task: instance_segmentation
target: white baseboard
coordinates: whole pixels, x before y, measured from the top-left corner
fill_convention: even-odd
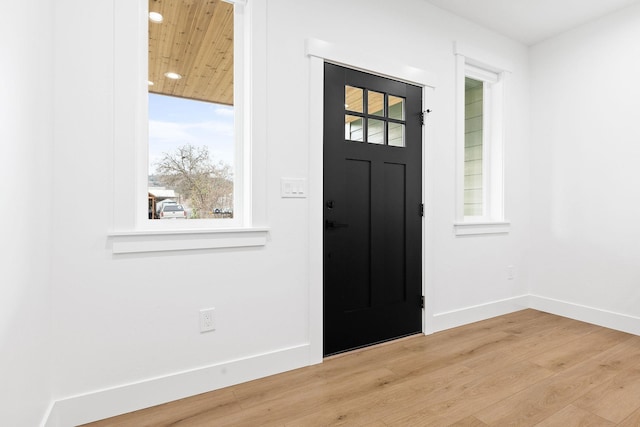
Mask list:
[[[633,316],[608,311],[600,309],[567,302],[559,300],[533,295],[529,295],[529,307],[534,309],[604,327],[636,335],[640,335],[640,318]]]
[[[42,427],[70,427],[122,414],[275,374],[310,365],[315,359],[311,357],[309,344],[302,345],[217,364],[125,385],[61,399],[53,403],[43,421]],[[524,295],[427,316],[425,333],[432,333],[456,327],[529,308],[538,310],[609,328],[640,335],[640,318],[534,295]]]
[[[57,400],[49,411],[48,417],[43,421],[43,427],[68,427],[95,421],[218,389],[283,372],[309,365],[309,344],[302,345],[208,366],[134,383]]]
[[[427,318],[427,327],[425,333],[432,333],[464,325],[506,314],[522,310],[528,308],[528,295],[519,296],[455,310],[451,311],[434,314],[431,319]]]
[[[49,406],[46,412],[40,425],[40,427],[57,427],[60,425],[59,422],[57,412],[54,401],[52,401]]]

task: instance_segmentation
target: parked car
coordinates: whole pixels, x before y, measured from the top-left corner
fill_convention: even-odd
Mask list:
[[[187,214],[182,205],[175,203],[164,203],[160,209],[158,216],[158,218],[163,219],[187,219]]]
[[[156,218],[160,218],[160,214],[164,206],[170,204],[175,205],[179,205],[176,201],[168,199],[166,199],[156,203]]]

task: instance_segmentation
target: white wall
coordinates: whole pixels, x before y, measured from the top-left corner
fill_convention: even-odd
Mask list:
[[[21,43],[10,56],[21,59],[29,47],[42,54],[26,57],[27,75],[17,78],[30,103],[14,88],[10,100],[24,106],[9,129],[28,144],[15,147],[17,160],[2,183],[32,178],[31,190],[53,176],[52,241],[47,236],[48,222],[29,208],[40,195],[10,189],[32,222],[8,230],[19,251],[10,276],[17,279],[2,313],[2,347],[17,345],[18,351],[1,357],[22,357],[18,369],[27,373],[27,386],[46,385],[47,359],[53,358],[53,396],[62,426],[83,422],[309,363],[314,358],[303,352],[309,340],[309,201],[279,198],[280,177],[307,177],[310,168],[309,149],[309,60],[304,54],[304,40],[310,37],[348,45],[383,58],[428,70],[437,76],[438,85],[429,106],[434,112],[427,121],[433,138],[426,142],[426,279],[431,331],[516,309],[518,298],[527,293],[526,243],[529,237],[528,52],[523,46],[418,0],[406,0],[402,3],[364,0],[268,0],[267,29],[267,173],[267,212],[271,238],[264,248],[114,256],[106,240],[113,221],[104,201],[113,195],[113,11],[113,1],[62,0],[55,2],[55,59],[52,67],[47,49],[32,39]],[[452,227],[455,216],[455,61],[452,42],[458,40],[512,63],[506,134],[506,206],[512,227],[509,235],[455,238]],[[47,274],[33,268],[34,261],[47,265],[47,247],[51,241],[54,344],[47,348],[47,333],[35,331],[39,323],[21,310],[48,308]],[[51,117],[44,113],[42,123],[34,127],[35,112],[43,112],[51,99],[49,86],[34,78],[53,68],[55,77],[53,173],[47,165],[50,139],[41,137],[52,130]],[[198,309],[216,306],[218,329],[213,333],[198,333]],[[31,402],[42,408],[49,394],[40,387]],[[516,280],[506,280],[506,266],[516,266]],[[32,150],[39,155],[38,168],[29,165]],[[51,23],[26,21],[27,29]],[[34,411],[15,410],[25,420]],[[11,369],[11,361],[2,360],[1,370]],[[10,373],[10,384],[18,385],[15,374]],[[53,16],[46,11],[35,16]]]
[[[49,374],[50,347],[49,343],[51,319],[50,302],[51,191],[52,115],[52,26],[50,1],[25,0],[5,3],[0,18],[0,55],[3,59],[0,69],[0,141],[3,161],[0,170],[0,192],[3,206],[0,210],[0,388],[0,419],[3,426],[33,426],[38,425],[51,401]]]
[[[640,198],[638,188],[638,160],[640,156],[640,128],[637,121],[640,108],[640,87],[637,83],[640,69],[640,6],[636,5],[537,45],[531,49],[532,81],[532,179],[532,233],[534,237],[531,258],[531,292],[541,298],[533,298],[534,306],[585,320],[639,333],[640,299],[640,234],[636,222],[640,216]]]

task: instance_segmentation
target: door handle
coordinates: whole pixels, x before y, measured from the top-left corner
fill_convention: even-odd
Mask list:
[[[334,221],[326,220],[325,223],[325,228],[327,229],[331,229],[344,228],[348,227],[348,224],[340,223]]]

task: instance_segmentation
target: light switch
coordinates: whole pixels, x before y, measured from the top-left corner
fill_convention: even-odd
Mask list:
[[[304,178],[281,178],[281,198],[307,198],[307,180]]]

